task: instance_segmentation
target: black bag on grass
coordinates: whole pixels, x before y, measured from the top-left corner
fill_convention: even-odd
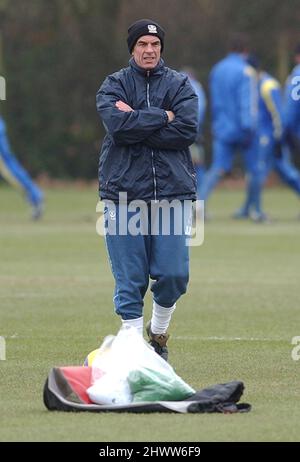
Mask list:
[[[188,398],[181,401],[134,402],[126,405],[105,405],[93,404],[90,400],[86,392],[91,383],[91,367],[59,367],[51,370],[45,384],[43,397],[45,406],[48,410],[63,411],[67,412],[71,411],[76,412],[80,411],[99,412],[129,412],[138,413],[161,412],[190,413],[227,413],[248,412],[252,407],[246,403],[238,403],[244,391],[244,383],[239,381],[234,381],[223,384],[218,384],[198,391]]]

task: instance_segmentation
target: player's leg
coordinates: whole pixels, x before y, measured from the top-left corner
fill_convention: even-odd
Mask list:
[[[225,173],[230,171],[232,167],[232,164],[235,147],[233,144],[226,143],[220,140],[216,139],[213,142],[213,161],[211,166],[205,174],[199,191],[200,199],[206,201],[217,184]]]
[[[41,190],[32,180],[29,175],[21,165],[13,154],[5,150],[0,150],[0,172],[4,179],[10,183],[14,187],[25,193],[26,198],[33,208],[33,218],[38,218],[42,212],[43,194]],[[1,146],[3,142],[3,138],[1,144]]]
[[[263,221],[263,218],[267,216],[262,210],[262,192],[264,184],[269,173],[272,168],[273,144],[272,138],[260,136],[257,136],[249,148],[244,151],[244,161],[247,174],[246,193],[246,198],[244,203],[240,210],[240,215],[247,217],[251,214],[256,221]]]
[[[285,183],[292,189],[296,192],[299,197],[300,195],[300,173],[297,169],[293,164],[290,157],[290,152],[288,147],[284,145],[282,152],[282,157],[275,160],[275,169],[284,183]]]
[[[118,204],[106,203],[104,210],[105,223],[107,231],[105,239],[112,271],[115,281],[114,303],[116,313],[121,317],[123,324],[135,326],[142,335],[143,325],[143,307],[144,303],[143,299],[147,289],[149,281],[149,264],[150,240],[148,235],[134,235],[128,232],[128,224],[134,213],[127,213],[127,204]]]
[[[256,157],[258,150],[258,136],[255,136],[251,144],[247,150],[247,154],[244,149],[242,152],[244,159],[244,163],[246,167],[246,177],[245,198],[243,204],[235,211],[232,217],[235,219],[242,219],[249,218],[250,211],[253,206],[253,187],[255,187],[253,180],[253,176],[249,176],[249,171],[247,171],[247,155],[251,159],[251,157]]]
[[[151,236],[150,277],[154,281],[151,286],[151,290],[153,293],[153,306],[151,322],[147,325],[147,330],[150,340],[156,351],[167,360],[168,352],[166,346],[168,335],[167,331],[171,320],[172,315],[176,307],[176,302],[186,291],[189,278],[189,256],[188,235],[191,223],[192,215],[192,206],[191,202],[178,201],[177,205],[171,213],[170,226],[170,233],[164,232],[160,228],[160,234]]]

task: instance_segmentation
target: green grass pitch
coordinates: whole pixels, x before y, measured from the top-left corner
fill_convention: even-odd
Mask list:
[[[223,415],[194,415],[154,414],[150,415],[49,413],[43,406],[42,393],[44,382],[51,367],[61,365],[80,365],[88,352],[96,348],[106,335],[117,333],[120,320],[113,313],[112,299],[113,283],[103,239],[95,233],[97,190],[68,188],[47,191],[46,215],[41,222],[33,223],[28,220],[28,210],[14,190],[2,186],[0,190],[0,335],[6,338],[6,361],[0,361],[0,404],[1,414],[0,441],[143,441],[147,442],[172,441],[299,441],[300,397],[299,373],[300,363],[292,360],[292,338],[300,335],[300,277],[300,221],[296,221],[300,208],[296,197],[285,189],[269,189],[265,195],[265,207],[276,219],[272,225],[233,221],[228,217],[241,202],[242,192],[219,189],[208,203],[214,219],[205,225],[205,243],[191,250],[191,278],[188,293],[179,301],[170,330],[170,361],[179,375],[196,389],[217,383],[238,379],[244,381],[246,387],[243,399],[254,406],[249,414]],[[146,298],[145,319],[150,317],[151,299],[149,293]]]

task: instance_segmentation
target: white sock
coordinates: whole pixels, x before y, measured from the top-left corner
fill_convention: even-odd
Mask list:
[[[176,303],[171,307],[165,307],[161,306],[154,301],[153,304],[152,316],[151,321],[151,329],[152,333],[157,334],[159,334],[166,333],[169,326],[172,315],[176,307]]]
[[[142,317],[131,319],[126,320],[122,319],[122,326],[126,328],[127,327],[135,327],[140,335],[143,335],[143,315]]]

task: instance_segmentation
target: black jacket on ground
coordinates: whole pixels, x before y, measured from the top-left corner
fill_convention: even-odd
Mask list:
[[[106,132],[100,155],[99,170],[100,194],[101,199],[119,200],[119,192],[126,192],[128,200],[142,199],[146,201],[168,199],[195,199],[196,184],[195,173],[188,146],[193,143],[197,135],[198,121],[198,105],[197,98],[187,78],[181,74],[165,66],[162,58],[154,69],[147,71],[139,67],[132,58],[129,66],[107,77],[97,93],[97,110],[103,122]],[[132,112],[121,112],[114,104],[119,100],[123,101],[135,110]],[[174,111],[175,119],[169,124],[166,110]]]

